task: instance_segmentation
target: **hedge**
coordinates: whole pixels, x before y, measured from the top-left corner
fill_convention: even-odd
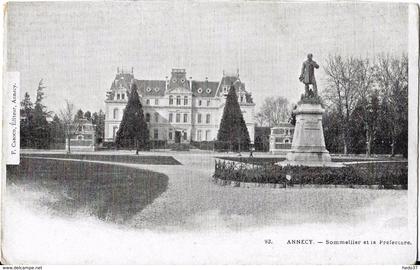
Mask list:
[[[267,164],[251,166],[246,164],[219,160],[215,162],[215,171],[213,177],[221,179],[242,182],[265,183],[275,184],[300,185],[304,185],[308,184],[315,185],[378,185],[383,188],[391,188],[395,185],[401,185],[403,189],[407,189],[407,163],[403,162],[398,162],[356,164],[338,168],[332,167],[287,166],[283,167],[271,164]],[[285,177],[290,175],[290,181]]]

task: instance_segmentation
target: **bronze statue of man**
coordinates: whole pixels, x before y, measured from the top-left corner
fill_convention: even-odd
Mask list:
[[[314,68],[318,69],[320,67],[319,66],[316,62],[312,60],[313,55],[310,52],[307,56],[307,61],[303,62],[302,67],[301,74],[299,78],[300,81],[305,84],[305,96],[310,96],[309,87],[311,83],[313,87],[314,96],[317,96],[317,86],[314,74]]]

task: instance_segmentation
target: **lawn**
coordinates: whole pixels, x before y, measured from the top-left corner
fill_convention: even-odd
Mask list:
[[[7,186],[13,185],[20,186],[33,190],[47,191],[51,199],[40,200],[40,203],[53,213],[57,215],[72,215],[82,212],[88,215],[94,215],[103,220],[113,221],[118,223],[123,222],[139,212],[167,189],[168,183],[168,178],[165,174],[144,170],[114,165],[89,163],[73,161],[30,159],[21,158],[21,163],[17,166],[7,166]]]
[[[59,158],[77,159],[86,160],[102,161],[115,162],[130,163],[139,164],[162,165],[181,165],[181,163],[177,160],[171,156],[146,156],[138,155],[140,156],[130,155],[106,155],[84,154],[42,154],[36,153],[38,154],[23,154],[22,157],[28,156],[31,157]]]

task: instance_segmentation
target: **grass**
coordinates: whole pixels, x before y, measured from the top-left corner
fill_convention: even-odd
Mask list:
[[[115,162],[130,163],[139,164],[162,165],[181,165],[181,163],[177,160],[171,156],[146,156],[138,155],[140,156],[132,155],[106,155],[84,154],[27,154],[23,154],[22,157],[28,156],[31,157],[38,157],[61,158],[78,159],[85,160],[104,161]]]
[[[49,200],[43,200],[41,203],[56,214],[73,215],[80,211],[87,211],[89,215],[94,215],[103,220],[118,222],[123,222],[139,212],[167,189],[168,177],[160,173],[114,165],[56,160],[42,160],[21,158],[21,165],[13,166],[7,166],[7,184],[26,185],[36,189],[46,190],[57,199]]]

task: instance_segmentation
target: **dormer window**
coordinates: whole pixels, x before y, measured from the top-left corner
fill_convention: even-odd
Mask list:
[[[172,81],[174,84],[176,82],[176,78],[173,78]]]
[[[203,90],[200,88],[196,91],[201,94]]]
[[[181,82],[184,83],[185,81],[184,77],[183,79],[182,77]]]
[[[210,94],[211,93],[211,89],[209,88],[207,88],[206,91],[206,93]]]
[[[149,92],[151,91],[151,88],[149,87],[147,87],[146,91]]]
[[[224,92],[226,93],[228,90],[228,86],[224,86],[223,89]]]
[[[156,92],[160,91],[159,90],[159,88],[157,87],[153,90]]]

